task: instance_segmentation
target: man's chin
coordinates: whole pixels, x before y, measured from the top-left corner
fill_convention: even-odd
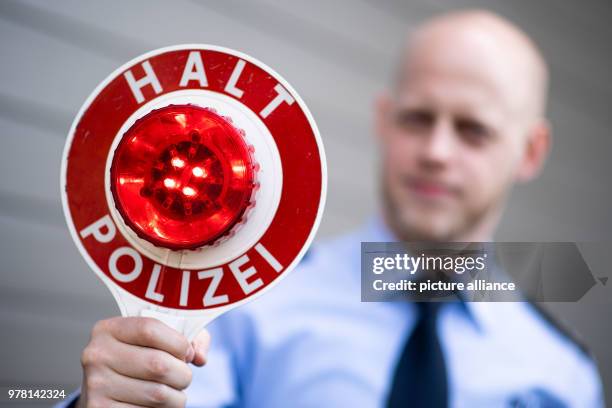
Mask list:
[[[443,242],[452,241],[457,232],[460,228],[455,219],[447,214],[434,214],[410,213],[408,214],[403,214],[393,228],[402,240],[407,241],[436,242]]]

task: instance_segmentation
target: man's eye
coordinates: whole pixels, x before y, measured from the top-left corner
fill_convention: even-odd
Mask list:
[[[458,133],[469,142],[476,144],[484,143],[491,135],[490,129],[486,126],[477,121],[469,119],[459,119],[455,121],[455,126]]]
[[[423,110],[406,110],[398,112],[396,119],[398,125],[403,128],[410,129],[426,129],[432,126],[434,121],[434,115],[430,112]]]

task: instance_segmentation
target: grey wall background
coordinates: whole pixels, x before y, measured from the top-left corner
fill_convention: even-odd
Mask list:
[[[550,114],[556,134],[551,159],[540,180],[516,190],[497,237],[501,240],[596,241],[585,253],[596,277],[611,275],[605,255],[612,249],[612,186],[610,181],[612,148],[610,104],[612,93],[610,46],[612,3],[602,0],[584,2],[483,0],[474,2],[463,0],[366,1],[362,0],[275,2],[270,0],[197,2],[193,1],[18,1],[0,1],[0,260],[0,384],[55,384],[70,390],[80,383],[79,356],[94,321],[118,313],[111,296],[85,264],[71,240],[62,215],[59,194],[59,172],[62,147],[72,119],[93,88],[122,63],[153,48],[180,43],[198,42],[222,45],[249,53],[279,71],[300,93],[317,119],[327,152],[329,168],[329,198],[319,237],[328,236],[356,226],[377,208],[375,147],[370,134],[372,97],[385,86],[405,31],[426,17],[451,8],[486,6],[517,22],[541,45],[553,70]],[[612,338],[612,282],[608,286],[598,285],[578,303],[548,305],[552,312],[582,334],[597,356],[608,394],[612,394],[612,351],[608,346]]]

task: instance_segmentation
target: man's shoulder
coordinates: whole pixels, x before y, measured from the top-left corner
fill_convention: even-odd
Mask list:
[[[529,366],[536,367],[548,367],[547,371],[553,370],[557,374],[557,378],[571,378],[576,382],[576,386],[590,387],[599,384],[599,375],[594,359],[586,347],[576,334],[570,330],[547,310],[541,306],[527,301],[523,302],[497,302],[478,304],[473,305],[473,309],[484,324],[485,330],[493,335],[500,350],[508,350],[517,358]]]
[[[531,309],[544,326],[554,332],[572,347],[576,351],[582,354],[584,357],[592,359],[592,353],[588,346],[577,331],[573,329],[565,322],[557,317],[545,306],[539,303],[528,301],[527,303]]]
[[[574,387],[574,393],[580,395],[580,398],[588,398],[596,407],[597,401],[602,400],[602,389],[601,378],[597,364],[593,354],[577,332],[567,324],[548,310],[545,306],[527,301],[524,305],[529,308],[543,331],[548,334],[547,339],[543,339],[537,354],[547,353],[547,357],[545,361],[549,361],[553,372],[558,376],[565,379],[565,386]],[[576,399],[575,403],[580,402]]]

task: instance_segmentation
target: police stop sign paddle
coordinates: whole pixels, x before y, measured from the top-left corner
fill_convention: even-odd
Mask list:
[[[253,57],[225,48],[200,44],[166,47],[144,54],[116,70],[90,95],[72,124],[63,153],[61,184],[64,213],[74,241],[91,268],[111,290],[124,316],[154,316],[191,337],[218,315],[256,297],[272,287],[298,263],[312,241],[322,215],[326,191],[326,168],[324,151],[315,122],[301,98],[283,78]]]

